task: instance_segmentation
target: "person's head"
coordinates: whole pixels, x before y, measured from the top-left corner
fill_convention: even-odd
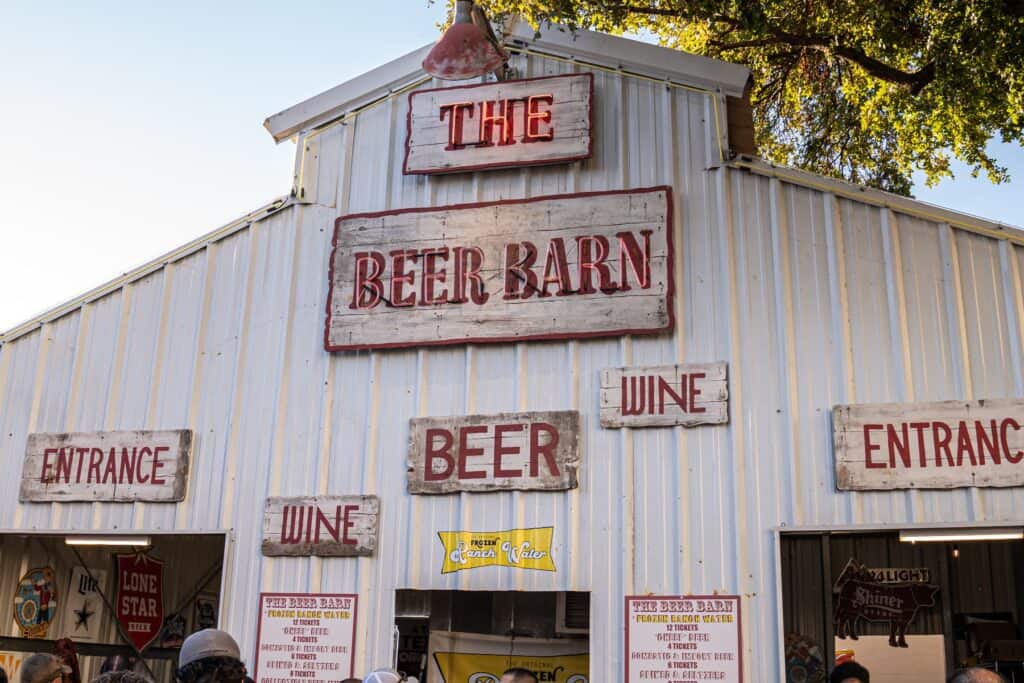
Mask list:
[[[836,667],[832,672],[829,678],[829,683],[870,683],[870,678],[868,670],[866,668],[854,661],[848,661]]]
[[[8,683],[8,677],[6,672],[1,666],[0,668],[0,683]]]
[[[147,676],[132,671],[120,670],[100,674],[100,675],[92,679],[92,683],[153,683],[152,679]]]
[[[982,668],[972,667],[974,668],[961,669],[953,672],[948,679],[948,683],[1006,683],[1007,679],[997,672]]]
[[[524,668],[515,667],[506,670],[502,675],[500,683],[539,683],[536,675],[531,671]]]
[[[184,683],[242,683],[247,674],[244,664],[240,661],[240,651],[237,643],[231,635],[223,631],[215,629],[204,629],[191,635],[183,642],[179,655],[178,679]]]
[[[20,672],[20,683],[47,683],[64,680],[64,676],[71,673],[71,668],[65,665],[54,654],[40,653],[31,656],[22,664]]]
[[[405,676],[394,669],[386,668],[384,669],[378,669],[370,673],[363,679],[363,683],[401,683],[406,680]]]

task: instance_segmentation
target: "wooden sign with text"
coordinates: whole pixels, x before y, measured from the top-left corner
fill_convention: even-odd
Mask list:
[[[188,480],[189,457],[192,449],[193,435],[190,430],[164,431],[122,431],[75,433],[33,433],[28,437],[19,498],[21,502],[83,501],[128,502],[176,502],[184,499]]]
[[[1024,398],[904,404],[837,405],[833,410],[833,425],[837,488],[841,490],[942,489],[965,487],[1007,487],[1024,485]]]
[[[593,92],[593,75],[588,73],[497,82],[415,91],[410,93],[404,174],[429,174],[572,162],[592,156],[591,115]]]
[[[602,426],[610,428],[631,427],[667,426],[679,425],[689,427],[705,424],[723,424],[728,422],[727,364],[723,361],[715,363],[644,367],[609,368],[601,372],[600,418]]]
[[[576,488],[580,453],[579,443],[580,415],[575,411],[552,411],[463,416],[414,418],[410,420],[410,438],[408,472],[408,492],[414,494],[444,494],[463,491],[536,490],[564,490]]]
[[[373,555],[377,546],[379,522],[379,497],[370,495],[356,496],[270,497],[265,502],[262,550],[264,556],[305,556],[338,557]]]
[[[332,351],[463,343],[602,336],[657,332],[672,327],[672,204],[670,187],[591,193],[351,215],[337,219],[330,268],[325,347]]]

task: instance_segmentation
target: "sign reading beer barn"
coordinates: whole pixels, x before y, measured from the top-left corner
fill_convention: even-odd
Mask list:
[[[442,494],[460,491],[532,490],[565,490],[577,487],[577,470],[580,456],[579,441],[580,417],[577,411],[557,411],[466,416],[414,418],[410,420],[408,491],[414,494]]]
[[[404,174],[427,174],[556,163],[580,160],[591,156],[591,114],[593,75],[588,73],[415,91],[410,93]]]
[[[833,410],[833,421],[837,488],[841,490],[879,490],[921,488],[1004,487],[1024,485],[1024,399],[1000,399],[906,404],[872,404],[837,406]]]
[[[266,499],[264,516],[262,553],[267,556],[317,556],[326,557],[369,556],[374,554],[377,544],[379,509],[379,497],[367,496],[323,496],[288,498],[274,497]]]
[[[600,417],[601,425],[608,428],[681,425],[687,427],[704,424],[722,424],[728,422],[728,392],[725,361],[716,363],[649,367],[612,368],[601,371]]]
[[[191,430],[167,431],[129,431],[78,433],[32,433],[28,438],[20,492],[21,502],[65,501],[152,502],[176,502],[184,499],[188,477],[188,467],[193,438]]]
[[[672,205],[669,187],[590,193],[350,215],[337,219],[331,259],[325,345],[329,351],[425,345],[653,333],[672,326]]]

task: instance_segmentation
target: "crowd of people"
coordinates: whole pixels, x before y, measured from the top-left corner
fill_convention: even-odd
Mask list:
[[[251,683],[237,643],[229,633],[215,629],[205,629],[189,636],[182,645],[175,674],[179,683]],[[31,656],[22,663],[17,682],[9,681],[6,672],[0,667],[0,683],[82,683],[73,644],[68,641],[57,641],[57,654],[39,653]],[[89,683],[154,683],[151,677],[133,670],[131,660],[118,657],[107,660],[99,675]],[[856,661],[843,661],[834,668],[829,677],[829,683],[870,683],[870,672]],[[947,678],[947,683],[1007,683],[1007,679],[997,672],[982,668],[969,668],[955,671]],[[389,667],[373,671],[362,678],[348,678],[341,683],[418,683],[416,679]],[[501,675],[500,683],[538,683],[538,677],[534,672],[521,668],[510,668]]]

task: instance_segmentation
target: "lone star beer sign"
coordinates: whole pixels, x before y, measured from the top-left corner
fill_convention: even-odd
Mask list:
[[[670,187],[590,193],[350,215],[337,219],[331,258],[325,348],[332,351],[461,343],[601,336],[658,332],[672,326],[672,204]]]
[[[404,174],[428,174],[569,162],[591,157],[591,109],[593,85],[593,74],[577,74],[417,91],[410,93]]]

